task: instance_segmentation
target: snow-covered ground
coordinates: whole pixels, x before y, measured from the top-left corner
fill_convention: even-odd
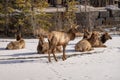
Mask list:
[[[67,57],[68,57],[66,61],[62,61],[61,56],[63,55],[61,54],[57,54],[58,60],[58,62],[54,62],[56,61],[52,58],[52,63],[49,63],[47,57],[48,55],[46,54],[42,55],[36,54],[36,49],[38,42],[38,40],[36,39],[25,39],[26,43],[26,47],[25,49],[17,50],[5,50],[6,45],[11,41],[13,41],[16,39],[1,39],[0,37],[0,80],[120,80],[120,36],[112,36],[113,39],[108,41],[107,41],[106,45],[109,47],[105,48],[96,48],[92,51],[88,52],[75,52],[74,49],[74,45],[82,38],[77,38],[73,41],[70,41],[69,44],[66,49],[66,53]]]

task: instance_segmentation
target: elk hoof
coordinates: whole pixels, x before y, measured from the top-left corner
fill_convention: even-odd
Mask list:
[[[51,62],[51,59],[48,59],[49,62]]]
[[[55,61],[57,62],[59,60],[56,59]]]
[[[66,57],[62,57],[63,61],[66,60]]]
[[[51,62],[51,60],[48,61]]]

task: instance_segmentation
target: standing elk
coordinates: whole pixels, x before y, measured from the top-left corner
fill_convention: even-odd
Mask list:
[[[63,48],[63,54],[62,59],[65,60],[66,60],[65,50],[67,45],[70,40],[74,40],[75,38],[75,33],[78,32],[77,28],[78,26],[74,27],[70,27],[72,28],[68,30],[70,31],[66,32],[52,31],[48,36],[49,45],[50,47],[49,46],[48,58],[49,62],[51,62],[50,51],[52,53],[55,60],[56,62],[57,60],[57,59],[55,55],[55,47],[58,46],[62,46]]]

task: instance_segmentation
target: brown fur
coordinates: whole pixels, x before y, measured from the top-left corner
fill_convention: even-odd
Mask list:
[[[18,41],[13,41],[8,44],[6,48],[6,49],[10,50],[21,49],[25,48],[25,42],[21,37],[20,35],[17,35],[16,40]]]
[[[93,49],[90,43],[87,39],[82,39],[82,40],[78,42],[75,46],[75,51],[81,51],[79,52],[89,51],[93,50]]]
[[[90,32],[86,29],[84,31],[83,39],[89,39],[90,38],[92,33]]]
[[[91,43],[92,47],[105,47],[107,46],[103,44],[107,41],[107,40],[112,39],[110,35],[108,33],[104,33],[100,38],[100,34],[98,32],[94,31],[92,34],[90,39],[87,40]]]
[[[6,48],[6,49],[10,50],[21,49],[25,48],[25,41],[23,39],[18,41],[13,41],[8,44]]]
[[[108,40],[113,38],[106,32],[100,37],[101,42],[104,43]]]
[[[39,35],[39,42],[37,48],[37,53],[39,54],[43,54],[48,53],[49,47],[49,43],[44,41],[44,37],[41,35]],[[61,52],[62,50],[61,51],[61,46],[57,46],[55,50],[55,52]]]
[[[81,52],[93,50],[93,49],[90,43],[87,39],[89,39],[91,37],[91,33],[86,30],[84,30],[84,34],[83,39],[78,42],[75,46],[75,51],[80,51]]]
[[[65,50],[66,46],[70,40],[74,40],[75,38],[75,34],[77,31],[77,27],[73,27],[75,28],[71,28],[68,32],[62,32],[54,31],[50,33],[48,37],[50,49],[49,48],[48,58],[49,62],[51,62],[50,53],[51,52],[52,52],[55,60],[57,61],[57,59],[55,55],[55,47],[58,46],[62,46],[63,48],[63,55],[62,59],[65,60],[66,59]]]
[[[75,45],[75,49],[76,51],[80,51],[80,52],[93,50],[92,46],[93,47],[105,47],[107,46],[103,44],[108,40],[113,38],[106,32],[100,37],[99,38],[99,33],[95,31],[91,33],[93,34],[92,35],[88,33],[90,32],[86,31],[84,33],[83,39],[80,41]]]
[[[87,40],[91,43],[92,47],[96,47],[101,45],[99,45],[100,40],[99,42],[99,36],[100,36],[99,32],[95,31],[93,31],[91,37],[88,39]]]

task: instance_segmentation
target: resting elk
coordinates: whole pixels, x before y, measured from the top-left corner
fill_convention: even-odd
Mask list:
[[[84,30],[84,32],[83,39],[81,40],[76,44],[75,45],[75,51],[83,52],[93,50],[93,49],[89,41],[87,40],[91,37],[91,33],[86,30]]]
[[[13,41],[8,44],[6,48],[6,49],[11,50],[20,49],[25,48],[25,42],[22,38],[20,34],[17,34],[16,39],[16,41]]]
[[[75,46],[75,50],[77,51],[81,51],[80,52],[93,50],[93,47],[105,47],[107,46],[103,44],[108,40],[113,38],[106,32],[100,36],[99,32],[95,31],[94,31],[91,33],[86,30],[85,29],[84,35],[82,40],[78,42]]]
[[[105,47],[107,46],[103,44],[108,40],[113,38],[106,32],[100,36],[101,35],[97,32],[95,30],[92,34],[90,39],[87,40],[91,43],[92,47]]]
[[[38,35],[39,41],[37,48],[37,53],[39,54],[43,54],[48,53],[49,47],[49,43],[47,42],[45,42],[44,37],[43,35]],[[55,51],[56,52],[61,52],[62,50],[61,51],[61,46],[56,46]]]

